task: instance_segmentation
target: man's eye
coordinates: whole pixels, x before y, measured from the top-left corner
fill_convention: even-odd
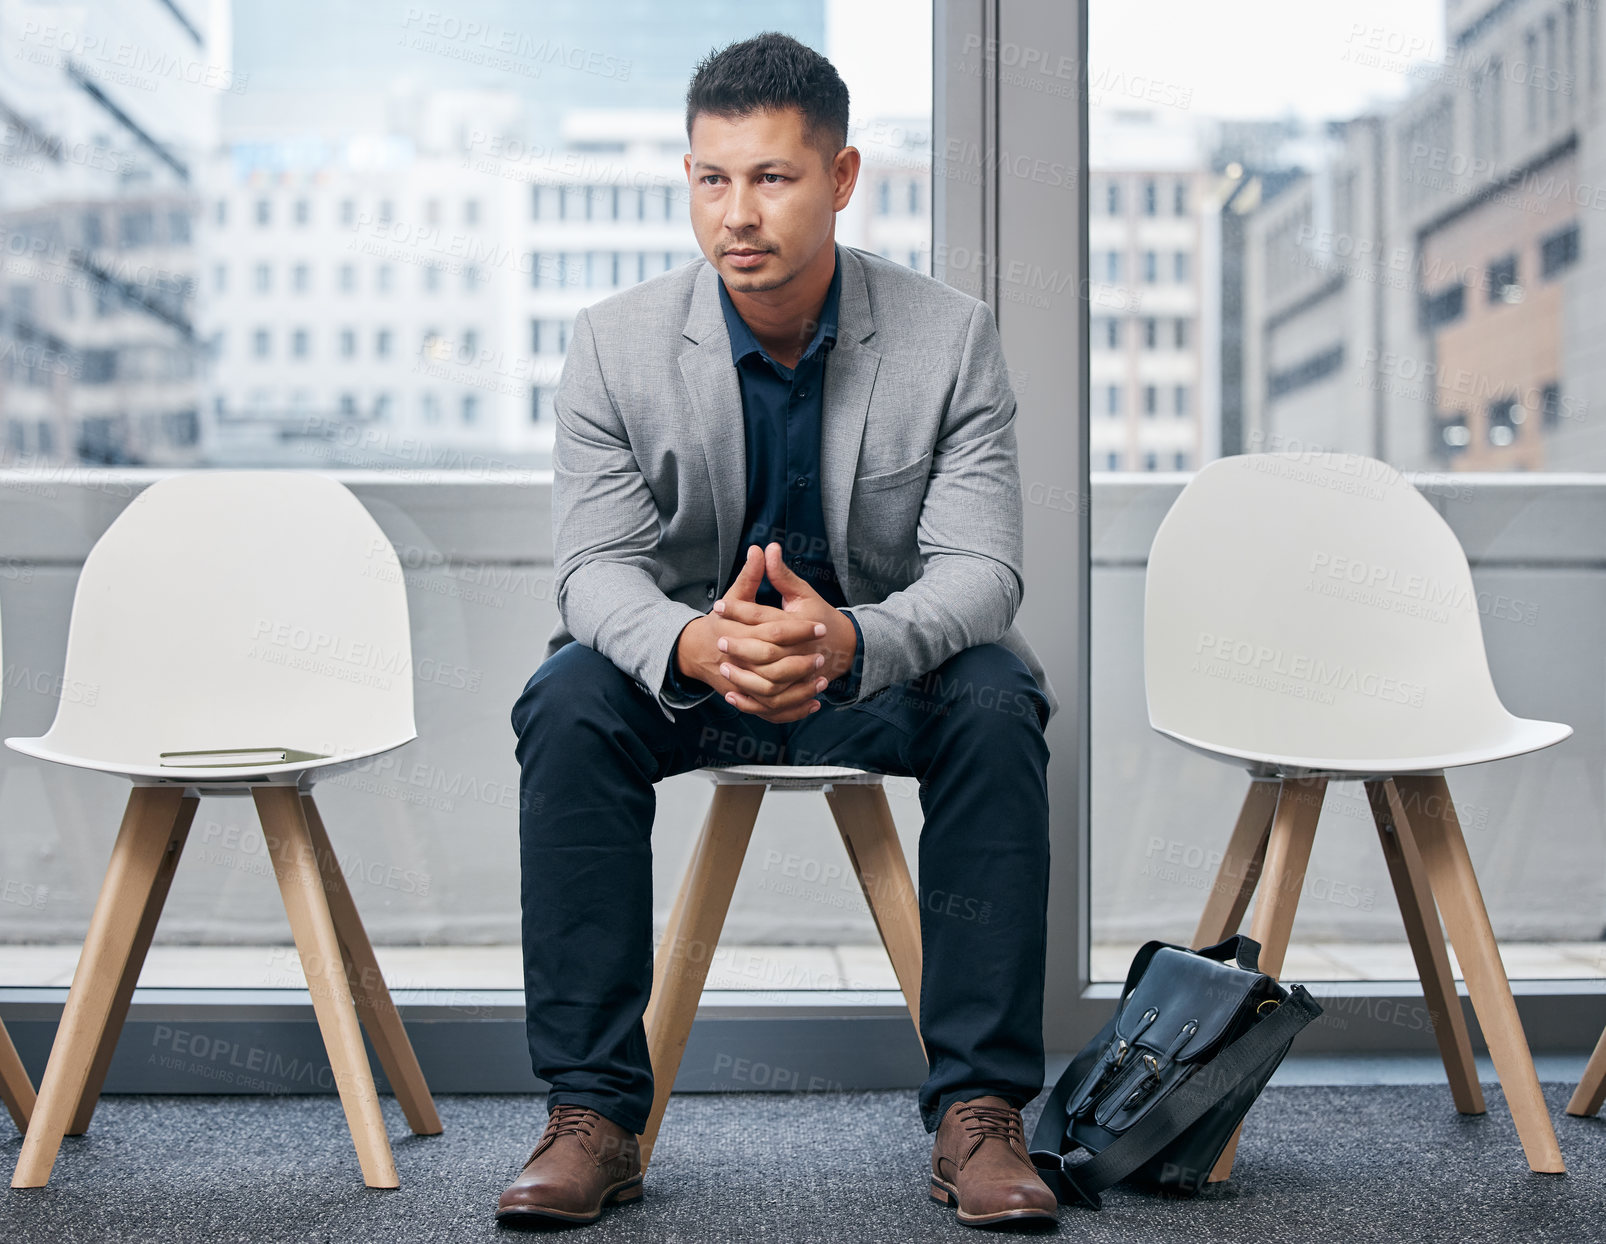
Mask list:
[[[784,181],[785,177],[782,175],[771,173],[762,175],[768,178],[773,178],[777,181]]]

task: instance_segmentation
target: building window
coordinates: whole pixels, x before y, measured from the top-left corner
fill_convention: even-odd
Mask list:
[[[258,263],[254,269],[254,289],[256,293],[261,294],[269,293],[271,288],[271,266],[265,263]]]
[[[292,335],[292,355],[297,358],[306,358],[309,353],[309,332],[304,328],[297,328]]]
[[[180,246],[189,245],[192,239],[190,214],[186,211],[170,211],[169,216],[169,238],[172,244]],[[194,412],[190,412],[192,419]]]
[[[1122,390],[1120,385],[1111,384],[1106,387],[1106,412],[1110,417],[1119,416],[1122,412]]]
[[[481,285],[481,273],[477,266],[470,264],[464,266],[462,271],[463,285],[464,292],[471,294],[475,293]]]
[[[1106,185],[1106,202],[1107,214],[1114,216],[1120,215],[1121,209],[1121,187],[1118,181],[1111,179]]]
[[[1547,430],[1553,429],[1558,423],[1562,413],[1560,389],[1557,383],[1553,382],[1543,386],[1541,398],[1542,427]]]
[[[1517,279],[1517,256],[1513,253],[1492,262],[1487,268],[1489,302],[1512,304],[1522,301],[1523,291]]]
[[[214,264],[214,291],[219,294],[225,293],[227,286],[227,266],[221,263]]]
[[[1187,212],[1188,189],[1186,181],[1178,180],[1174,185],[1174,201],[1173,208],[1175,216],[1185,216]]]
[[[480,205],[478,199],[469,199],[464,202],[463,209],[463,217],[465,225],[471,226],[478,225],[480,218]]]
[[[1516,440],[1518,428],[1525,422],[1527,412],[1516,397],[1500,397],[1491,403],[1488,410],[1487,440],[1490,445],[1497,448],[1509,446]]]
[[[1188,470],[1188,456],[1185,452],[1179,451],[1174,454],[1174,460],[1173,469],[1180,471]]]
[[[220,199],[215,202],[214,209],[214,226],[221,229],[227,226],[227,201]]]
[[[460,341],[460,357],[465,361],[473,361],[478,354],[478,342],[477,331],[473,329],[468,329],[463,332]]]
[[[1150,384],[1143,387],[1143,412],[1146,417],[1153,416],[1158,412],[1158,386]]]
[[[339,339],[339,352],[341,357],[348,358],[356,357],[356,335],[355,330],[348,328],[340,330]]]
[[[431,425],[438,424],[440,419],[440,410],[438,396],[432,392],[425,392],[421,398],[421,411],[424,422]]]
[[[1155,349],[1157,346],[1158,320],[1152,317],[1147,317],[1142,320],[1143,330],[1143,345],[1145,349]]]
[[[426,292],[434,293],[439,291],[441,271],[440,266],[430,262],[423,267],[423,285]]]
[[[1548,279],[1571,266],[1580,256],[1580,238],[1578,225],[1576,221],[1541,239],[1540,255],[1541,261],[1541,278]]]
[[[1119,349],[1121,342],[1121,331],[1122,321],[1118,318],[1113,316],[1104,318],[1106,344],[1109,349]]]
[[[1291,367],[1272,373],[1268,379],[1268,397],[1273,400],[1317,382],[1340,369],[1344,360],[1344,347],[1341,343],[1305,359]]]
[[[260,198],[255,201],[255,222],[258,227],[267,227],[271,222],[271,204],[269,199]]]
[[[1143,282],[1152,284],[1158,280],[1158,257],[1156,252],[1151,250],[1145,250],[1142,257]]]
[[[1106,469],[1110,471],[1115,471],[1119,470],[1120,464],[1120,454],[1116,451],[1111,451],[1107,454],[1106,463]]]
[[[532,354],[537,355],[541,354],[542,322],[538,319],[531,319],[531,327],[530,348]]]
[[[388,419],[391,412],[392,404],[391,396],[386,393],[380,393],[375,396],[373,411],[375,419],[381,421]]]
[[[1539,98],[1544,75],[1538,71],[1538,40],[1536,32],[1531,27],[1524,35],[1525,60],[1528,73],[1525,112],[1526,131],[1530,134],[1537,133],[1539,110]]]
[[[350,264],[342,264],[339,270],[339,285],[342,292],[348,293],[355,292],[356,286],[355,267]]]
[[[1149,452],[1144,454],[1144,470],[1152,472],[1158,469],[1157,453]]]
[[[340,221],[343,226],[349,227],[355,224],[355,200],[348,198],[342,200],[340,206]]]
[[[1426,296],[1422,304],[1422,324],[1426,332],[1458,320],[1464,312],[1464,285],[1455,284],[1437,294]]]
[[[1185,318],[1177,318],[1174,322],[1174,347],[1179,350],[1187,349],[1189,321]]]
[[[461,419],[463,424],[470,425],[476,422],[478,415],[478,396],[471,394],[463,396],[461,402]]]
[[[294,223],[298,226],[307,226],[310,221],[310,202],[305,198],[298,198],[294,204],[293,213]]]
[[[877,188],[878,192],[876,214],[882,216],[889,215],[891,210],[891,181],[887,178],[883,178],[878,181]]]
[[[355,395],[350,393],[343,393],[339,396],[338,403],[339,413],[345,417],[354,417],[356,413],[356,402]]]
[[[531,402],[530,411],[532,423],[541,423],[549,421],[552,415],[552,406],[554,391],[551,387],[543,386],[533,386],[531,390]]]
[[[1143,214],[1150,217],[1157,215],[1158,205],[1158,192],[1156,182],[1149,178],[1143,185]]]
[[[1174,412],[1179,417],[1186,417],[1189,412],[1189,388],[1185,385],[1176,385],[1174,389]]]
[[[378,212],[377,223],[381,225],[387,225],[393,220],[393,202],[389,199],[385,199],[380,201]]]
[[[388,329],[380,329],[376,331],[375,342],[375,355],[379,358],[385,358],[390,357],[392,341],[392,332]]]
[[[1451,456],[1464,451],[1470,443],[1471,435],[1464,412],[1454,412],[1448,415],[1442,416],[1437,420],[1438,429],[1435,450],[1440,454]]]
[[[269,356],[271,344],[270,331],[265,328],[257,328],[253,335],[253,352],[257,358],[265,358]]]
[[[1121,278],[1121,252],[1114,250],[1106,252],[1106,279],[1110,282],[1119,282]]]
[[[294,265],[292,272],[292,287],[295,293],[307,293],[310,288],[310,268],[306,263]]]
[[[919,215],[922,210],[922,183],[917,179],[912,179],[908,184],[908,210],[910,215]]]
[[[1173,280],[1178,283],[1185,283],[1190,279],[1189,256],[1188,252],[1180,250],[1174,253],[1173,272]]]

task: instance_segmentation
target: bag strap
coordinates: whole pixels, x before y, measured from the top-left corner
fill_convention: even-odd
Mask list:
[[[1268,1062],[1284,1053],[1300,1030],[1323,1012],[1302,985],[1294,985],[1273,1014],[1262,1020],[1154,1106],[1142,1120],[1098,1154],[1084,1162],[1068,1167],[1058,1148],[1038,1148],[1042,1127],[1034,1131],[1031,1159],[1064,1204],[1082,1204],[1100,1209],[1099,1193],[1132,1172],[1217,1105]]]

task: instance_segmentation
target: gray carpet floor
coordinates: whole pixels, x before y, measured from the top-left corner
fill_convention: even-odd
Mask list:
[[[497,1195],[522,1164],[545,1119],[542,1098],[440,1097],[444,1135],[415,1139],[391,1100],[385,1106],[403,1188],[388,1193],[364,1189],[338,1104],[333,1097],[112,1097],[104,1101],[89,1135],[65,1142],[48,1189],[0,1192],[0,1239],[36,1241],[442,1241],[528,1238],[496,1227],[492,1213]],[[1445,1087],[1271,1087],[1250,1115],[1233,1180],[1191,1201],[1163,1200],[1116,1188],[1100,1213],[1062,1207],[1057,1237],[1085,1241],[1344,1241],[1596,1241],[1606,1238],[1606,1121],[1572,1119],[1563,1113],[1567,1087],[1545,1086],[1570,1174],[1538,1177],[1527,1170],[1498,1087],[1488,1086],[1489,1114],[1473,1119],[1455,1115]],[[642,1201],[609,1210],[597,1225],[557,1232],[576,1241],[782,1241],[791,1242],[981,1240],[994,1235],[962,1227],[925,1193],[930,1140],[919,1124],[912,1092],[842,1095],[689,1095],[673,1101]],[[0,1170],[11,1171],[21,1142],[0,1114]]]

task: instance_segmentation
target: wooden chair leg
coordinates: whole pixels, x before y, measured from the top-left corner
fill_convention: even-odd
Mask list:
[[[0,1098],[20,1133],[25,1132],[36,1101],[36,1095],[31,1081],[2,1022],[0,1022]]]
[[[1565,1168],[1495,938],[1445,778],[1441,775],[1395,778],[1405,816],[1402,828],[1413,836],[1424,863],[1429,882],[1467,984],[1468,991],[1530,1167],[1536,1172],[1565,1173]]]
[[[256,786],[252,790],[323,1040],[365,1181],[368,1187],[393,1188],[400,1186],[341,951],[312,836],[298,791],[289,786]]]
[[[1327,784],[1326,777],[1282,781],[1266,851],[1259,896],[1256,902],[1250,935],[1261,947],[1260,968],[1270,976],[1280,977]],[[1211,1183],[1229,1179],[1241,1133],[1241,1126],[1232,1136],[1208,1178]]]
[[[154,889],[163,884],[177,850],[183,788],[175,786],[136,786],[131,792],[89,927],[12,1180],[13,1188],[44,1187],[48,1181],[64,1135],[78,1110],[107,1033],[127,969],[137,944]]]
[[[1587,1117],[1596,1114],[1606,1100],[1606,1031],[1603,1031],[1579,1083],[1566,1108],[1568,1115]]]
[[[1475,1115],[1486,1111],[1462,1006],[1449,962],[1442,928],[1423,862],[1393,780],[1365,782],[1365,788],[1423,989],[1426,1003],[1458,1113]]]
[[[1191,944],[1196,948],[1211,946],[1238,932],[1260,875],[1281,784],[1274,780],[1252,780],[1222,859]]]
[[[174,828],[172,844],[148,896],[129,956],[116,990],[107,1022],[67,1134],[77,1136],[86,1132],[93,1117],[138,980],[199,803],[198,797],[187,796],[181,802]]]
[[[644,1018],[654,1080],[654,1098],[647,1126],[640,1138],[643,1170],[647,1167],[694,1020],[713,952],[718,941],[766,787],[760,784],[724,783],[716,784],[713,799],[655,960],[652,993]]]
[[[443,1128],[407,1032],[396,1009],[315,802],[311,793],[302,795],[303,810],[324,881],[330,912],[341,948],[345,970],[357,1010],[391,1086],[414,1134],[439,1135]]]
[[[883,786],[876,784],[853,783],[827,787],[824,793],[898,981],[919,1037],[920,1033],[920,993],[922,973],[922,942],[919,901]]]

